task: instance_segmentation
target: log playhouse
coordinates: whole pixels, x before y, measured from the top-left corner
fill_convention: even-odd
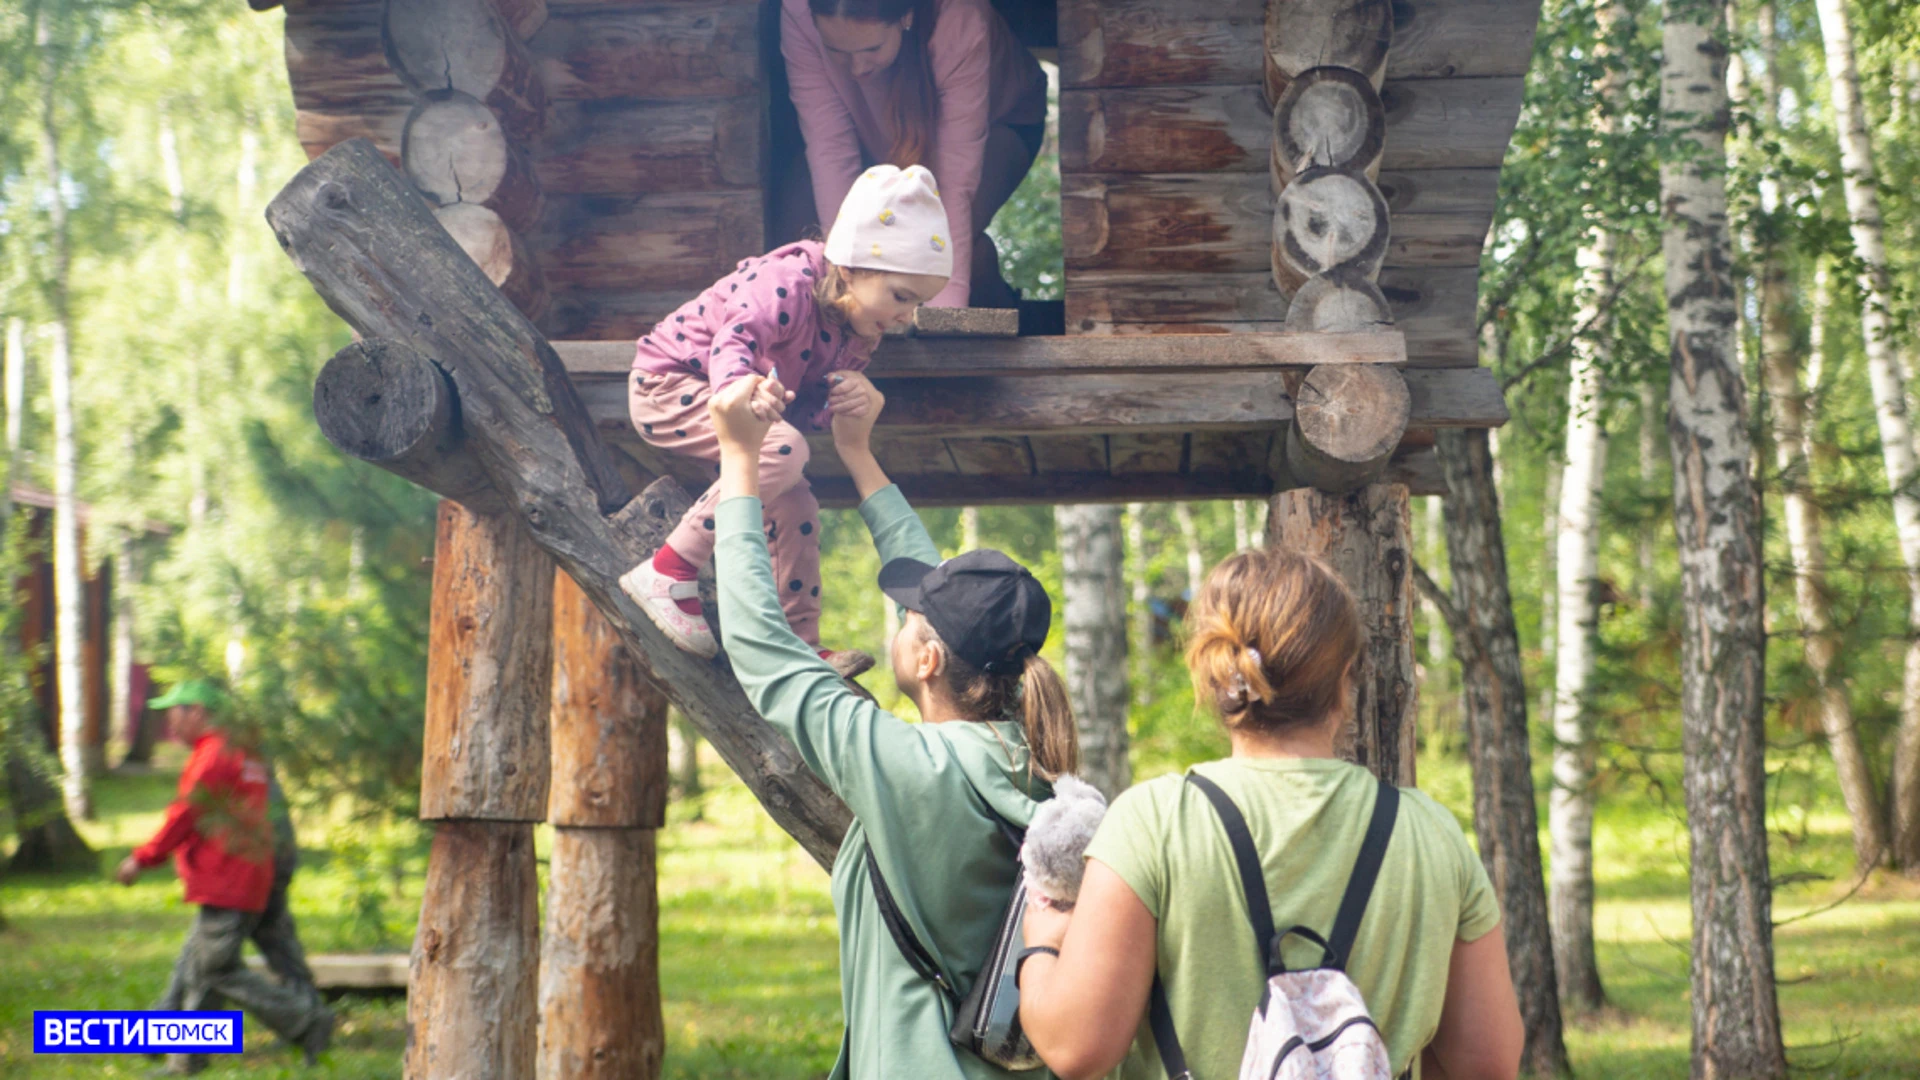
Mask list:
[[[655,549],[703,476],[640,445],[626,422],[624,379],[637,337],[682,299],[761,249],[768,188],[795,139],[783,112],[774,0],[286,0],[286,51],[301,140],[313,159],[267,210],[278,241],[358,338],[327,365],[314,391],[317,420],[338,448],[440,493],[421,810],[436,832],[410,972],[408,1078],[656,1077],[662,1057],[653,838],[665,815],[665,704],[681,707],[774,817],[822,866],[831,862],[849,814],[748,705],[725,664],[677,652],[616,586],[616,576]],[[1410,784],[1413,699],[1408,497],[1441,490],[1434,429],[1500,425],[1508,416],[1495,378],[1476,364],[1476,273],[1528,62],[1540,0],[995,0],[1030,47],[1059,63],[1064,335],[1003,336],[1011,316],[930,313],[917,335],[886,342],[871,371],[889,397],[875,449],[911,499],[923,505],[1224,498],[1271,498],[1271,537],[1330,557],[1361,598],[1371,639],[1351,753],[1377,772]],[[847,506],[855,493],[824,438],[809,468],[823,504]],[[539,922],[533,824],[555,826],[544,934]]]

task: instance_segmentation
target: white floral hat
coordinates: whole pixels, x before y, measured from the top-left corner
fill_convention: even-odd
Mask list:
[[[954,266],[947,217],[932,173],[918,164],[903,170],[891,165],[877,165],[863,172],[850,190],[827,237],[824,254],[838,266],[950,277]]]

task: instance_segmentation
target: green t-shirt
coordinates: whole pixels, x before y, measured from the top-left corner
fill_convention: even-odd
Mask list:
[[[1194,1080],[1216,1080],[1237,1076],[1250,1022],[1263,992],[1264,980],[1233,855],[1218,815],[1201,791],[1176,773],[1134,787],[1117,796],[1086,853],[1118,873],[1158,921],[1157,965]],[[1421,792],[1405,789],[1393,835],[1347,967],[1387,1043],[1395,1075],[1406,1068],[1437,1030],[1454,943],[1478,939],[1499,924],[1500,912],[1486,872],[1450,813]],[[1377,795],[1377,781],[1359,766],[1332,759],[1233,759],[1202,764],[1194,769],[1220,786],[1241,809],[1261,856],[1276,929],[1302,925],[1325,937],[1330,930]],[[1136,1041],[1117,1074],[1125,1080],[1157,1080],[1165,1075],[1143,1016]],[[1318,965],[1319,947],[1296,936],[1288,938],[1282,950],[1289,968]]]

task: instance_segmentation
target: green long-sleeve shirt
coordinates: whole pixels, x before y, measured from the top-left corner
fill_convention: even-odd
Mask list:
[[[832,1080],[931,1080],[1000,1078],[1015,1076],[951,1045],[951,1008],[936,988],[913,972],[888,934],[874,897],[864,853],[870,846],[904,917],[962,995],[969,989],[992,942],[1018,875],[1017,855],[987,813],[982,798],[1005,820],[1023,828],[1051,788],[1029,772],[1029,751],[1018,721],[908,724],[850,692],[837,674],[788,628],[773,581],[760,500],[741,496],[716,508],[716,555],[724,642],[735,673],[758,712],[791,739],[812,771],[848,804],[856,818],[838,852],[830,883],[839,924],[843,1005],[847,1034]],[[872,494],[860,507],[883,561],[907,557],[937,564],[939,551],[896,486]]]

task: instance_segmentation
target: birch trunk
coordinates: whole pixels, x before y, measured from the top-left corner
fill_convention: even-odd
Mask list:
[[[1128,752],[1127,619],[1121,507],[1102,505],[1056,506],[1055,517],[1063,569],[1066,685],[1079,730],[1082,778],[1112,798],[1130,784]]]
[[[1787,264],[1771,231],[1759,246],[1758,286],[1761,315],[1760,354],[1770,402],[1776,466],[1780,473],[1785,524],[1793,569],[1796,613],[1801,625],[1803,656],[1814,677],[1820,719],[1850,819],[1857,871],[1864,873],[1885,861],[1888,851],[1882,811],[1845,687],[1835,679],[1833,666],[1841,642],[1833,626],[1825,579],[1825,560],[1820,511],[1816,502],[1809,397],[1802,387],[1792,304],[1793,288]],[[1773,4],[1761,5],[1758,22],[1759,37],[1766,62],[1762,85],[1764,118],[1776,130],[1780,123],[1780,86],[1776,65],[1777,50]],[[1778,182],[1769,177],[1761,183],[1761,210],[1770,220],[1782,212]]]
[[[1915,449],[1890,311],[1892,291],[1884,240],[1872,142],[1861,92],[1845,0],[1816,0],[1825,50],[1830,93],[1841,149],[1843,183],[1855,253],[1862,266],[1859,283],[1863,295],[1862,332],[1895,520],[1909,591],[1908,644],[1890,797],[1892,861],[1908,874],[1920,876],[1920,495],[1914,491]]]
[[[1607,442],[1602,413],[1606,351],[1598,332],[1604,299],[1613,284],[1616,238],[1601,225],[1594,225],[1575,257],[1580,268],[1582,301],[1575,324],[1595,328],[1597,335],[1576,340],[1570,366],[1565,438],[1554,548],[1555,604],[1552,784],[1549,797],[1553,945],[1562,1009],[1575,1014],[1592,1013],[1606,1004],[1594,947],[1592,838],[1596,796],[1592,714],[1588,708],[1599,613],[1596,597],[1600,494],[1604,483]],[[1620,78],[1611,69],[1597,85],[1594,127],[1603,137],[1613,129],[1611,103],[1619,96]],[[1628,16],[1622,4],[1610,2],[1598,15],[1603,37]]]
[[[963,508],[960,515],[961,533],[961,552],[976,550],[980,545],[980,512],[978,507],[969,506]]]
[[[1248,551],[1252,543],[1247,502],[1243,500],[1234,500],[1231,505],[1235,542],[1234,552]]]
[[[1191,505],[1186,502],[1175,502],[1174,507],[1176,521],[1184,543],[1186,559],[1186,572],[1189,602],[1196,596],[1205,576],[1205,562]]]
[[[1480,853],[1500,901],[1508,958],[1526,1032],[1522,1069],[1532,1076],[1564,1076],[1569,1073],[1541,862],[1523,669],[1512,604],[1490,440],[1485,429],[1449,429],[1437,433],[1439,455],[1448,488],[1444,509],[1452,601],[1442,608],[1451,625],[1458,659],[1474,793],[1474,825]]]
[[[48,331],[54,448],[54,517],[53,562],[55,603],[55,658],[58,693],[62,795],[69,818],[92,819],[91,772],[87,746],[83,658],[85,600],[75,496],[77,476],[70,343],[71,322],[69,288],[71,256],[55,105],[58,60],[48,15],[43,11],[37,18],[36,40],[41,68],[40,141],[48,192],[52,264],[48,291],[51,320]]]
[[[1544,517],[1542,537],[1542,593],[1540,634],[1541,650],[1546,674],[1539,689],[1541,713],[1549,718],[1554,713],[1556,673],[1552,663],[1557,657],[1557,626],[1558,537],[1560,529],[1560,506],[1563,478],[1563,465],[1557,458],[1549,457],[1545,465],[1546,473],[1542,498]],[[1498,475],[1496,446],[1496,481]]]
[[[1663,16],[1661,112],[1667,131],[1692,146],[1663,158],[1660,172],[1671,367],[1669,437],[1683,602],[1682,669],[1683,770],[1690,844],[1692,1076],[1699,1080],[1737,1077],[1770,1080],[1786,1076],[1773,969],[1770,878],[1765,821],[1763,563],[1746,415],[1746,385],[1736,361],[1734,308],[1724,172],[1728,101],[1724,70],[1727,48],[1722,14],[1715,6],[1670,4]]]
[[[1154,617],[1152,611],[1145,532],[1146,503],[1129,503],[1126,509],[1127,568],[1131,598],[1131,627],[1129,644],[1135,703],[1145,706],[1151,699],[1151,679],[1153,648]]]
[[[1661,424],[1658,388],[1650,381],[1642,383],[1639,389],[1638,465],[1641,498],[1649,506],[1658,481],[1658,431]],[[1657,525],[1650,520],[1641,527],[1637,541],[1638,569],[1637,591],[1639,604],[1644,609],[1651,609],[1655,601]]]
[[[11,528],[13,487],[19,476],[23,445],[23,429],[26,397],[25,390],[27,361],[25,320],[11,316],[8,320],[4,359],[5,429],[7,461],[4,491],[0,491],[0,528]]]

